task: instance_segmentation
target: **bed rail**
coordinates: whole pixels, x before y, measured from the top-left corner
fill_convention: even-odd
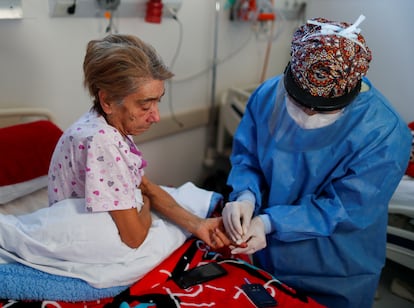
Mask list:
[[[7,108],[1,109],[0,107],[0,127],[4,127],[17,124],[30,122],[33,121],[43,119],[49,120],[53,122],[53,117],[51,113],[47,109],[39,108]]]

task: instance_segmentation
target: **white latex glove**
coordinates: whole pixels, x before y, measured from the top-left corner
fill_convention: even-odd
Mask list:
[[[222,212],[223,221],[226,231],[232,240],[237,243],[240,243],[243,237],[246,233],[249,228],[253,213],[254,209],[254,204],[249,201],[246,200],[242,201],[227,202]]]
[[[266,247],[267,244],[266,241],[265,229],[263,221],[259,216],[255,216],[251,221],[249,229],[242,239],[242,241],[246,243],[248,247],[234,247],[236,248],[231,247],[231,254],[251,254]]]

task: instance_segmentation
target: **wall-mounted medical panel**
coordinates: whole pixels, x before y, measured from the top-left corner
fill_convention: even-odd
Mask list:
[[[117,17],[145,17],[148,0],[49,0],[49,13],[51,17],[95,17],[102,16],[102,11],[111,11],[115,12]],[[178,11],[181,6],[182,0],[161,0],[164,8],[162,15],[166,17],[170,16],[168,8]]]
[[[51,17],[96,17],[102,15],[102,12],[106,10],[112,10],[116,11],[118,17],[135,17],[144,14],[146,5],[145,1],[130,1],[126,0],[122,1],[118,0],[109,1],[87,0],[49,0],[49,13]]]

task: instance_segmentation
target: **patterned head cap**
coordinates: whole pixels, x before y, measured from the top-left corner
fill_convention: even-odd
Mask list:
[[[294,33],[291,48],[291,60],[285,72],[285,86],[288,93],[297,101],[307,107],[319,111],[328,111],[342,108],[351,102],[359,92],[362,78],[367,72],[372,57],[371,52],[361,34],[358,26],[365,18],[362,14],[353,25],[343,22],[335,22],[322,18],[311,19]]]

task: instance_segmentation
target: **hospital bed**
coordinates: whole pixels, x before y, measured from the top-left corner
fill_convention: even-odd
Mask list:
[[[414,269],[414,178],[408,176],[404,176],[394,194],[389,204],[389,223],[387,229],[387,239],[386,252],[387,258],[411,269]],[[228,154],[231,149],[231,138],[234,134],[244,112],[249,97],[257,85],[249,85],[251,86],[229,88],[222,96],[219,114],[219,121],[216,148],[218,154],[224,155]]]
[[[248,99],[251,94],[257,85],[250,85],[252,86],[240,87],[241,88],[235,87],[230,88],[222,94],[221,98],[221,102],[220,106],[219,113],[217,136],[216,150],[218,154],[225,154],[229,141],[234,134],[241,119],[244,113]]]
[[[389,220],[387,230],[387,258],[393,261],[414,270],[414,178],[405,175],[400,182],[389,204]]]
[[[213,251],[201,241],[190,237],[159,264],[132,285],[97,289],[79,279],[50,274],[20,263],[12,263],[0,264],[0,307],[20,306],[26,304],[45,307],[97,307],[136,307],[140,304],[146,307],[179,307],[183,306],[212,307],[255,307],[240,287],[246,283],[258,283],[264,285],[268,291],[279,303],[278,307],[322,307],[318,303],[288,287],[266,272],[252,265],[247,255],[231,256],[228,249]],[[55,145],[63,131],[54,123],[51,113],[42,109],[7,109],[0,112],[0,142],[1,146],[0,169],[0,215],[13,215],[18,216],[37,212],[47,207],[47,178],[48,164]],[[227,271],[226,275],[208,282],[196,285],[184,290],[179,288],[171,277],[175,273],[195,267],[207,263],[218,263]],[[204,195],[205,200],[197,199],[196,202],[207,201],[211,210],[212,216],[221,214],[222,198],[219,194],[191,186]],[[180,191],[184,187],[170,188],[170,192]],[[13,241],[13,237],[6,240]]]

